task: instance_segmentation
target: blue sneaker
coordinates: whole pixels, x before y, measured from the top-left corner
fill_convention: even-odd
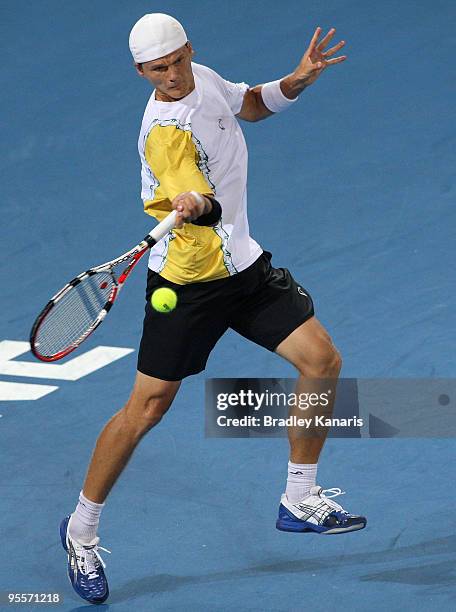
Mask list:
[[[367,521],[365,517],[352,515],[331,499],[345,493],[337,488],[323,490],[320,486],[315,486],[310,489],[310,494],[299,502],[290,503],[286,495],[282,495],[278,518],[276,524],[277,529],[284,531],[299,532],[311,532],[328,535],[348,532],[363,529],[366,525]],[[324,495],[328,492],[332,495]]]
[[[101,550],[110,553],[110,551],[102,547],[98,546],[99,538],[97,537],[88,544],[82,545],[70,537],[68,527],[70,516],[68,516],[61,522],[60,529],[60,534],[62,545],[65,550],[68,554],[68,576],[74,589],[79,596],[89,602],[95,604],[103,603],[109,595],[109,590],[107,580],[104,571],[105,565],[98,551]]]

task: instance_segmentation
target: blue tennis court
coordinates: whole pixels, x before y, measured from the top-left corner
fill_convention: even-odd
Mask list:
[[[449,0],[326,1],[322,6],[302,2],[172,1],[89,2],[4,0],[1,8],[2,166],[0,396],[2,556],[0,588],[1,593],[62,593],[64,602],[55,609],[73,611],[86,607],[70,587],[57,528],[62,517],[74,509],[95,440],[103,425],[127,400],[134,378],[143,314],[146,261],[138,266],[105,324],[76,353],[44,370],[27,349],[31,323],[49,298],[67,279],[132,247],[152,226],[141,205],[137,135],[150,88],[134,71],[127,44],[130,28],[145,12],[160,11],[173,15],[184,24],[199,61],[231,80],[255,84],[283,77],[297,65],[317,25],[337,28],[337,36],[347,41],[348,61],[327,71],[289,111],[257,124],[242,124],[249,148],[249,216],[251,235],[273,255],[273,265],[287,267],[313,295],[317,316],[329,330],[344,359],[342,376],[356,378],[451,378],[455,376],[456,317],[454,308],[455,224],[454,34],[451,28],[456,8]],[[288,447],[285,439],[208,439],[204,433],[204,385],[207,378],[292,377],[294,368],[276,356],[229,331],[215,347],[204,373],[186,380],[165,420],[145,437],[108,500],[100,525],[101,544],[113,552],[104,556],[112,594],[104,609],[225,611],[372,610],[454,610],[456,593],[456,548],[453,438],[328,439],[320,463],[318,481],[325,487],[342,487],[347,508],[369,517],[366,530],[333,538],[281,533],[274,526],[287,471]],[[91,351],[89,357],[60,368]]]

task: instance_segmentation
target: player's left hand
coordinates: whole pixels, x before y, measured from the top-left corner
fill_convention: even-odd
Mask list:
[[[179,229],[183,227],[184,223],[190,223],[210,211],[211,206],[209,200],[199,193],[193,191],[189,192],[184,192],[176,196],[172,202],[172,208],[177,210],[176,223],[175,227]]]
[[[345,45],[345,41],[341,41],[329,49],[325,51],[326,47],[332,39],[336,31],[336,28],[331,28],[326,36],[318,43],[322,30],[319,26],[315,31],[309,46],[293,74],[294,78],[303,85],[307,86],[313,83],[327,67],[344,61],[348,58],[345,55],[328,59],[340,50]]]

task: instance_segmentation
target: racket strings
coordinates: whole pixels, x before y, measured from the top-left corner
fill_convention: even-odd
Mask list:
[[[115,283],[112,273],[104,271],[84,278],[59,299],[44,318],[38,330],[35,343],[40,354],[48,357],[53,356],[78,343],[85,334],[90,330],[108,301]]]

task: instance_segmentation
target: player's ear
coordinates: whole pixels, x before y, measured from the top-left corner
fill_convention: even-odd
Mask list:
[[[189,51],[192,58],[195,54],[195,51],[194,51],[192,46],[190,42],[191,41],[187,41],[186,45],[185,45]]]
[[[144,77],[144,71],[142,65],[143,64],[134,63],[135,68],[137,73],[140,77]]]

